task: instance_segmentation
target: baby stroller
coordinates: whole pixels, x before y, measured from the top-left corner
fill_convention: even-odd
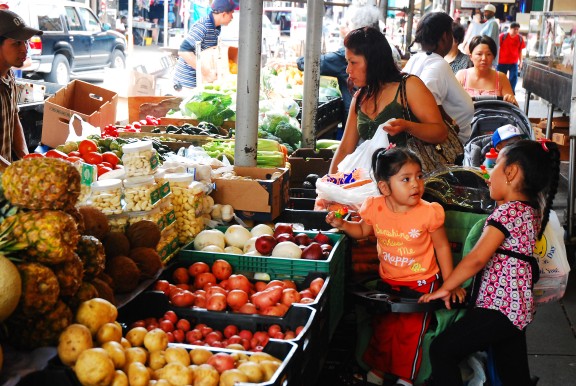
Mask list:
[[[523,111],[513,104],[505,101],[501,97],[485,96],[473,97],[475,111],[471,125],[472,129],[470,138],[464,147],[464,156],[463,165],[468,166],[479,167],[482,163],[486,154],[492,146],[491,141],[491,137],[496,129],[507,124],[510,124],[518,128],[525,134],[526,138],[535,139],[534,134],[529,119]]]

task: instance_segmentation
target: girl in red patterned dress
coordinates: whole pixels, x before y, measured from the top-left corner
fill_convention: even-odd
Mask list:
[[[535,384],[530,377],[526,345],[526,328],[533,319],[535,309],[532,290],[534,282],[539,274],[539,268],[533,254],[535,243],[542,235],[548,221],[550,209],[557,189],[559,174],[559,152],[555,143],[520,140],[501,149],[488,181],[491,197],[500,204],[486,221],[482,235],[470,253],[466,255],[439,289],[431,294],[422,295],[421,303],[436,299],[443,299],[449,308],[450,291],[478,273],[480,281],[473,307],[464,317],[449,327],[431,343],[430,356],[432,367],[432,385],[451,386],[463,385],[458,365],[461,360],[474,352],[492,349],[497,372],[503,384],[507,386],[527,386]]]
[[[378,149],[372,157],[372,172],[381,196],[367,198],[359,211],[361,222],[346,221],[330,211],[325,220],[333,226],[342,230],[351,237],[359,239],[374,234],[378,240],[379,275],[384,285],[395,291],[409,291],[415,293],[430,293],[440,286],[440,276],[447,277],[453,270],[451,251],[444,227],[445,212],[440,205],[422,200],[424,189],[424,180],[420,161],[415,153],[405,148]],[[367,384],[382,385],[385,374],[394,376],[398,385],[412,385],[419,369],[422,351],[422,342],[432,315],[428,313],[389,313],[372,318],[373,334],[363,359],[372,369],[367,375]],[[462,288],[455,289],[453,299],[463,300],[465,293]]]

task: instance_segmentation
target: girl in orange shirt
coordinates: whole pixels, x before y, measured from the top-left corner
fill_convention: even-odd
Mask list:
[[[330,225],[343,231],[352,238],[363,238],[374,234],[378,239],[379,275],[386,286],[393,290],[407,289],[419,293],[430,293],[440,287],[439,276],[448,277],[453,269],[451,251],[444,227],[445,212],[438,203],[430,203],[421,199],[424,192],[424,180],[420,161],[415,153],[405,148],[390,148],[377,150],[372,157],[372,173],[382,196],[368,198],[363,204],[359,213],[362,218],[360,222],[345,221],[331,211],[325,219]],[[397,377],[397,385],[413,385],[421,362],[422,341],[431,317],[428,313],[388,313],[374,318],[373,323],[374,332],[363,359],[372,368],[366,377],[369,383],[381,385],[385,374]],[[465,290],[457,287],[452,296],[460,301],[464,300]]]

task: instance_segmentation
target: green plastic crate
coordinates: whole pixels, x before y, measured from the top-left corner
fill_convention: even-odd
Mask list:
[[[331,241],[333,248],[328,258],[324,260],[293,259],[277,257],[240,255],[214,252],[195,251],[192,243],[191,243],[182,248],[178,254],[181,257],[193,258],[207,263],[211,265],[216,259],[223,259],[227,261],[234,267],[235,271],[256,272],[264,272],[276,277],[281,277],[284,275],[294,278],[305,278],[309,272],[324,272],[334,275],[338,269],[339,264],[343,266],[345,256],[346,236],[334,233],[324,233]],[[303,232],[313,237],[318,232]]]

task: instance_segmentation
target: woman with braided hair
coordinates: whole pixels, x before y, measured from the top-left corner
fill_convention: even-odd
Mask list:
[[[494,357],[497,372],[503,384],[509,386],[524,386],[536,384],[530,377],[526,345],[526,328],[533,320],[535,308],[532,288],[540,273],[533,252],[536,241],[541,238],[548,221],[559,178],[560,156],[557,145],[549,141],[522,140],[506,146],[501,150],[488,180],[490,196],[500,204],[485,222],[483,233],[473,249],[462,260],[437,291],[422,296],[419,302],[427,302],[434,299],[443,299],[449,309],[451,291],[478,273],[479,286],[472,296],[474,307],[468,311],[464,317],[449,327],[431,343],[430,356],[432,367],[432,385],[453,386],[463,385],[458,365],[462,359],[475,352],[491,349]]]

